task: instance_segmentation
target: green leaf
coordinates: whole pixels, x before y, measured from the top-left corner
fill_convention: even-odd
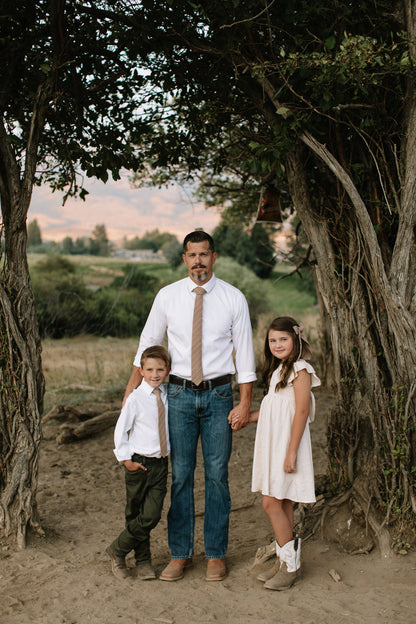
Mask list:
[[[291,110],[287,108],[282,106],[283,107],[279,107],[276,111],[277,114],[285,117],[290,111]]]
[[[335,37],[336,36],[332,35],[326,39],[324,43],[326,49],[330,50],[334,49],[336,41]]]

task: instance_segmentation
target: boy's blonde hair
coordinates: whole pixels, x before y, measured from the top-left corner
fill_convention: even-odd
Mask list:
[[[165,362],[167,368],[170,368],[171,362],[170,356],[166,348],[162,346],[158,345],[154,345],[145,349],[142,354],[140,360],[140,366],[143,367],[146,359],[152,358],[159,359]]]

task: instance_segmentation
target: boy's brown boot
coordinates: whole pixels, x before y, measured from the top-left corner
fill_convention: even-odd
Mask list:
[[[131,577],[130,575],[125,562],[125,557],[117,556],[114,551],[111,545],[106,548],[105,552],[106,556],[110,559],[113,573],[119,580],[124,580]]]
[[[145,562],[136,562],[136,578],[140,580],[153,580],[157,578],[155,569],[153,567],[150,562],[143,561]]]

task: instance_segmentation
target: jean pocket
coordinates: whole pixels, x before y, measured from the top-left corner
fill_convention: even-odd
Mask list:
[[[170,384],[168,385],[167,394],[167,398],[175,398],[179,396],[182,391],[183,393],[183,387],[175,384]]]
[[[225,400],[229,400],[233,398],[232,386],[231,383],[230,383],[215,387],[212,391],[215,396],[221,399]]]

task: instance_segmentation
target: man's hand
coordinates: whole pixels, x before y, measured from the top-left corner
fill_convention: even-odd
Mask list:
[[[249,420],[250,412],[250,406],[242,403],[240,403],[233,408],[230,412],[228,417],[228,421],[230,424],[232,429],[237,431],[244,427],[248,424]]]
[[[253,382],[239,384],[240,396],[240,403],[231,410],[228,417],[228,420],[233,430],[238,430],[246,426],[249,421],[251,401]]]

